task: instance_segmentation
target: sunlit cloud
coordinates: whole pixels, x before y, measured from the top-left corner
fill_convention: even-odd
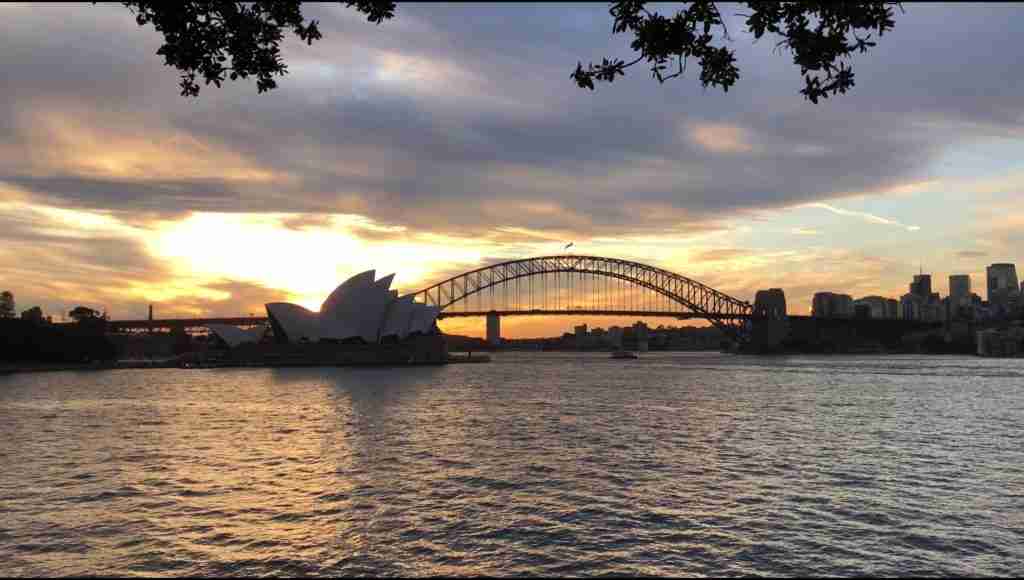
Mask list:
[[[797,227],[791,229],[790,232],[795,235],[808,236],[813,236],[821,234],[818,230],[811,228]]]
[[[11,81],[0,96],[0,258],[5,284],[16,284],[21,301],[38,299],[58,310],[72,300],[142,316],[149,301],[166,313],[194,314],[259,312],[264,301],[287,299],[314,308],[347,275],[365,269],[397,274],[396,285],[408,291],[495,261],[567,251],[636,260],[689,276],[746,300],[761,287],[785,287],[793,312],[804,313],[814,290],[899,295],[924,252],[925,265],[959,257],[964,271],[979,272],[982,261],[1020,260],[1019,194],[1024,188],[1024,174],[1018,169],[1022,90],[992,71],[1014,70],[1021,52],[1013,18],[940,6],[914,8],[950,29],[897,27],[881,59],[859,65],[856,91],[814,108],[797,97],[790,74],[776,75],[778,56],[739,42],[738,55],[758,80],[724,94],[703,88],[691,78],[660,86],[637,78],[592,92],[578,90],[567,76],[577,58],[629,46],[607,32],[606,6],[532,7],[481,5],[403,5],[394,19],[377,28],[345,6],[310,3],[308,15],[319,19],[326,37],[312,46],[291,39],[282,54],[291,71],[278,90],[258,96],[251,80],[208,89],[196,101],[178,97],[177,73],[154,54],[162,39],[151,27],[138,27],[123,6],[101,4],[52,8],[0,5],[0,67]],[[964,210],[960,240],[876,235],[877,225],[919,231],[889,215],[910,216],[936,238],[946,233],[937,224]],[[967,97],[941,87],[948,48],[967,63],[965,86],[982,87]],[[502,325],[512,333],[567,330],[569,320],[520,319]],[[949,43],[946,36],[985,26],[991,44]],[[847,198],[878,200],[881,215],[841,208]],[[822,209],[845,221],[840,228],[816,222]],[[971,202],[944,208],[943,195],[969,197]],[[939,55],[931,63],[901,57],[922,52]],[[993,150],[1008,160],[999,168],[988,162]]]
[[[720,123],[697,123],[689,128],[689,137],[694,142],[710,152],[731,154],[752,152],[755,148],[751,141],[750,130],[738,126]]]
[[[296,217],[289,214],[240,214],[194,213],[186,219],[161,223],[146,244],[151,254],[172,264],[175,269],[213,279],[229,279],[255,283],[285,291],[293,301],[315,310],[338,282],[366,269],[376,269],[379,275],[396,273],[394,286],[407,291],[415,290],[429,282],[432,273],[459,265],[474,265],[495,250],[488,242],[433,234],[400,234],[405,230],[377,224],[358,216],[333,216],[329,225],[312,224],[298,230],[284,225]],[[378,241],[368,241],[360,237],[360,230],[385,231],[392,235]]]

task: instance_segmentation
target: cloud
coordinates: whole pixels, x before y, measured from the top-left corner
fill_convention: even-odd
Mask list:
[[[689,137],[697,144],[709,152],[730,154],[737,153],[747,153],[753,151],[755,147],[751,144],[749,132],[744,128],[732,125],[716,123],[698,123],[689,128]]]
[[[473,227],[491,218],[488,207],[553,203],[567,210],[558,214],[507,212],[508,227],[613,230],[669,227],[656,211],[639,220],[618,207],[655,207],[686,216],[687,223],[713,219],[722,212],[747,212],[867,191],[920,176],[927,162],[947,142],[948,128],[908,131],[919,118],[883,109],[848,122],[856,92],[824,107],[800,106],[791,80],[767,78],[756,92],[736,90],[710,98],[692,78],[658,86],[636,74],[593,94],[576,89],[565,75],[579,56],[627,50],[625,39],[607,34],[607,10],[599,7],[403,7],[395,20],[377,28],[352,19],[351,10],[309,6],[311,16],[319,17],[327,38],[311,47],[286,42],[285,57],[297,66],[276,91],[258,97],[246,82],[206,91],[198,101],[183,100],[172,87],[177,75],[146,51],[160,42],[154,30],[135,26],[122,7],[71,7],[99,31],[76,37],[73,21],[61,24],[61,34],[88,44],[70,55],[58,35],[33,36],[17,30],[46,25],[47,18],[30,11],[14,11],[1,55],[19,78],[17,90],[6,95],[0,146],[28,152],[37,165],[11,164],[0,176],[56,203],[99,209],[361,213],[372,219],[421,229],[444,230],[439,213],[453,229]],[[758,64],[781,59],[739,42],[748,82],[760,82]],[[40,70],[59,57],[73,59],[67,66],[90,71],[91,81],[40,75]],[[39,145],[53,141],[72,154],[47,156]],[[688,127],[688,137],[679,142],[678,126]],[[689,103],[683,112],[673,105],[682,97]],[[784,84],[787,101],[775,101]]]
[[[795,235],[810,236],[818,235],[821,233],[819,231],[812,228],[797,227],[791,229],[790,232]]]
[[[257,296],[264,288],[311,297],[364,260],[381,267],[410,268],[403,283],[413,285],[494,259],[557,251],[559,241],[576,241],[577,249],[673,265],[741,293],[786,281],[773,267],[782,262],[813,284],[803,256],[828,253],[827,247],[715,256],[714,251],[763,246],[734,240],[739,222],[805,204],[866,223],[916,229],[890,217],[841,209],[842,197],[903,195],[956,190],[1012,194],[1023,182],[1017,174],[981,181],[949,177],[936,167],[951,150],[987,139],[1019,140],[1024,108],[1024,85],[1013,83],[1021,55],[1019,6],[966,7],[910,5],[876,49],[855,59],[857,86],[852,92],[816,106],[801,101],[799,70],[765,43],[752,44],[737,27],[737,55],[743,76],[729,93],[702,89],[693,74],[660,86],[641,70],[595,92],[581,91],[567,78],[577,60],[632,54],[625,35],[611,35],[607,6],[400,5],[396,19],[375,27],[346,7],[308,4],[308,16],[320,19],[325,38],[311,47],[289,39],[283,50],[292,71],[275,91],[259,96],[250,80],[205,90],[197,101],[178,96],[178,74],[154,54],[162,39],[151,27],[138,27],[122,5],[0,6],[0,67],[8,80],[0,99],[0,200],[33,206],[5,217],[0,235],[9,245],[2,262],[54,300],[67,295],[139,306],[149,299],[183,300],[191,287],[200,299],[187,308],[227,308],[232,289]],[[269,261],[330,252],[350,258],[346,264],[311,262],[310,268],[328,269],[305,288],[290,288],[239,258],[262,240],[279,242],[288,252],[269,250]],[[1017,230],[1012,222],[974,237],[1011,253]],[[801,246],[828,241],[817,229],[787,224],[775,231],[803,236]],[[829,274],[838,286],[846,280],[838,269]],[[104,290],[91,287],[98,278],[112,281]],[[160,250],[153,239],[174,240]],[[77,212],[62,216],[39,208]]]
[[[965,259],[981,258],[987,256],[989,252],[977,250],[960,250],[954,254],[959,258],[967,258]]]

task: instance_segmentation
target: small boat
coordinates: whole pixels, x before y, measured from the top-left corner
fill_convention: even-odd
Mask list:
[[[637,359],[640,357],[636,352],[623,350],[617,350],[612,353],[611,358],[616,359]]]

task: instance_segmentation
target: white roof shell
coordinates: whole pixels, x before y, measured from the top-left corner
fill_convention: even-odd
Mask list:
[[[230,346],[234,347],[247,342],[258,342],[262,337],[266,329],[265,325],[246,330],[235,326],[222,324],[208,324],[206,327]]]
[[[359,336],[366,342],[378,342],[382,336],[396,335],[401,339],[413,332],[429,332],[432,328],[440,309],[413,302],[414,295],[398,296],[397,291],[389,290],[394,273],[374,281],[375,270],[368,270],[352,277],[341,284],[324,300],[319,314],[292,303],[271,303],[266,305],[268,315],[281,327],[289,341],[332,339],[343,340]]]

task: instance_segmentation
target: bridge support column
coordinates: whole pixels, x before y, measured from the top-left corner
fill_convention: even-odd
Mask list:
[[[488,344],[495,347],[500,346],[501,342],[500,329],[500,317],[496,312],[492,311],[487,314],[486,321],[487,330],[486,339]]]

